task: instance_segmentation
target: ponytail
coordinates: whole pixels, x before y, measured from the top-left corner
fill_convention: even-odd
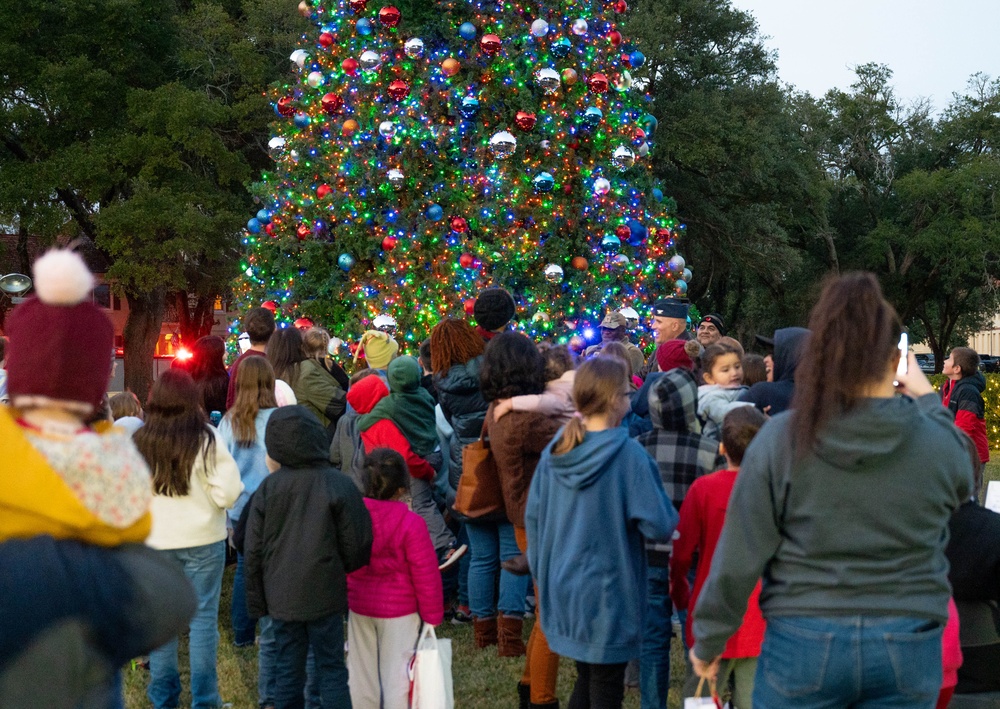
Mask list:
[[[629,387],[628,375],[629,367],[627,363],[616,358],[599,355],[586,361],[578,370],[574,379],[573,398],[578,412],[564,428],[560,437],[553,449],[553,454],[562,455],[572,450],[584,440],[586,429],[583,417],[603,415],[614,410],[623,391]]]

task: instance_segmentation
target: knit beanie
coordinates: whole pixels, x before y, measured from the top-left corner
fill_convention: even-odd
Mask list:
[[[100,406],[110,381],[114,341],[114,328],[109,318],[89,297],[95,281],[81,257],[75,252],[57,249],[50,251],[36,261],[33,267],[35,295],[16,307],[8,318],[5,329],[10,338],[7,363],[9,395],[13,406],[56,405],[87,415]]]
[[[354,360],[356,364],[362,355],[368,366],[374,369],[385,369],[398,352],[399,346],[395,339],[386,333],[378,330],[369,330],[364,333],[355,353]]]
[[[515,312],[515,304],[512,296],[507,290],[497,287],[491,287],[482,291],[476,298],[473,311],[476,322],[479,326],[488,331],[494,331],[503,327],[513,319]]]
[[[678,367],[693,370],[694,364],[686,349],[686,342],[679,339],[674,339],[663,343],[658,346],[656,352],[656,357],[657,363],[661,372],[666,372]]]

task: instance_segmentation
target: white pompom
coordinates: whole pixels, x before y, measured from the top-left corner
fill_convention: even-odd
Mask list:
[[[40,301],[48,305],[72,306],[80,303],[87,299],[95,284],[94,278],[79,253],[62,249],[52,249],[36,261],[33,267],[35,291]]]

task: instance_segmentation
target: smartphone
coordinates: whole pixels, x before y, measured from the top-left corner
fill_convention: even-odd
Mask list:
[[[898,344],[900,356],[896,372],[897,376],[907,374],[908,370],[908,336],[906,332],[902,332]],[[895,386],[899,385],[898,380],[893,382]]]

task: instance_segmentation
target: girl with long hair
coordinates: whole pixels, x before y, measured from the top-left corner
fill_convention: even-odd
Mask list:
[[[663,489],[656,464],[620,424],[630,405],[631,390],[627,364],[616,358],[597,356],[580,366],[574,380],[573,397],[580,416],[572,418],[542,454],[531,483],[525,514],[528,560],[536,578],[542,612],[539,619],[551,650],[577,661],[577,681],[568,705],[569,709],[618,709],[623,702],[625,665],[640,654],[645,604],[634,601],[645,596],[647,583],[644,539],[669,540],[679,518]]]
[[[274,391],[274,371],[265,357],[252,357],[245,360],[237,371],[234,403],[220,423],[218,431],[221,440],[237,463],[243,485],[243,491],[229,512],[230,520],[235,525],[250,497],[268,474],[264,433],[268,420],[277,406]],[[231,614],[235,645],[239,647],[254,645],[256,622],[247,613],[243,567],[243,554],[238,554],[232,594]],[[268,704],[262,698],[261,705]]]
[[[809,319],[809,333],[797,371],[792,411],[772,417],[748,448],[728,507],[726,521],[694,616],[691,659],[698,675],[714,677],[725,642],[739,625],[752,589],[762,577],[760,606],[767,623],[752,703],[772,709],[838,706],[934,708],[942,682],[942,629],[948,618],[949,582],[945,549],[949,517],[971,494],[972,478],[963,441],[912,354],[907,354],[907,371],[898,371],[901,322],[871,273],[851,273],[828,281]]]
[[[314,327],[305,331],[303,335],[303,352],[307,359],[315,360],[328,374],[332,376],[342,390],[346,391],[349,386],[349,378],[343,368],[330,357],[328,352],[331,339],[330,335],[325,329]]]
[[[192,349],[192,355],[187,370],[197,385],[200,393],[200,400],[207,414],[217,410],[223,414],[226,410],[226,396],[229,385],[229,378],[224,361],[225,353],[225,343],[221,337],[208,335],[198,339]]]
[[[194,589],[198,600],[198,608],[190,623],[189,650],[192,706],[214,707],[222,704],[218,691],[216,668],[218,638],[218,611],[222,577],[225,561],[226,511],[237,499],[242,489],[238,467],[214,427],[210,426],[199,399],[197,386],[188,373],[170,368],[153,385],[146,407],[146,424],[133,436],[136,446],[147,462],[153,477],[152,530],[145,543],[180,564]],[[150,682],[147,693],[156,709],[177,706],[180,698],[180,681],[177,656],[178,642],[175,638],[150,654]]]
[[[560,427],[560,421],[536,412],[513,411],[496,420],[492,410],[499,400],[525,395],[539,395],[545,391],[545,361],[534,343],[521,333],[504,332],[494,336],[486,346],[481,371],[482,396],[492,404],[486,416],[485,436],[489,439],[497,467],[507,520],[512,524],[517,548],[522,553],[529,547],[525,529],[524,510],[529,486],[540,455]],[[526,649],[526,665],[518,689],[522,706],[529,704],[541,707],[554,707],[558,701],[555,694],[559,657],[550,651],[540,624],[535,622]],[[498,637],[513,650],[521,641],[521,620],[513,613],[504,613],[497,620]],[[537,612],[541,615],[545,611],[539,602]]]
[[[298,403],[311,410],[328,430],[332,438],[337,422],[346,409],[346,393],[317,360],[306,355],[301,331],[295,328],[287,327],[275,331],[268,344],[267,357],[274,369],[275,376],[290,386]]]

